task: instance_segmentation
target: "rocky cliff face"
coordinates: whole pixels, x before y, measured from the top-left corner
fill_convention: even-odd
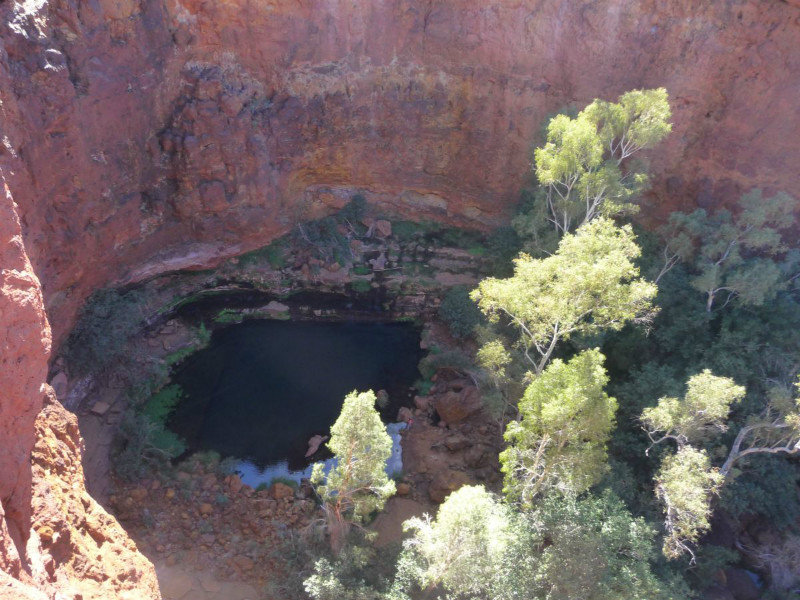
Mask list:
[[[342,205],[355,190],[392,213],[480,226],[497,223],[507,216],[529,174],[530,148],[546,115],[570,103],[581,106],[595,97],[613,98],[630,88],[666,86],[672,99],[675,127],[667,143],[651,154],[655,178],[648,216],[657,217],[672,208],[726,202],[753,186],[785,190],[800,198],[795,171],[799,156],[800,114],[795,110],[800,74],[800,10],[797,1],[581,0],[294,0],[7,0],[0,4],[0,164],[7,189],[1,210],[2,319],[5,326],[0,414],[0,497],[5,515],[0,533],[0,568],[15,578],[37,583],[59,580],[58,570],[26,571],[25,544],[31,540],[38,472],[28,459],[36,441],[34,425],[47,393],[44,383],[50,339],[44,306],[57,344],[67,334],[82,301],[97,287],[135,281],[169,270],[202,267],[262,245],[297,222]],[[71,433],[63,451],[77,468],[78,441]],[[132,577],[115,589],[151,589],[148,575],[137,584]],[[90,499],[78,494],[75,509],[96,510]],[[54,476],[79,486],[79,471]],[[38,433],[53,442],[57,434],[42,425]],[[79,544],[72,551],[96,560]]]
[[[800,66],[799,6],[779,1],[656,1],[502,0],[260,1],[142,0],[10,0],[0,5],[3,16],[0,55],[6,176],[20,208],[23,230],[58,342],[68,330],[78,306],[91,290],[112,283],[136,280],[164,270],[200,266],[265,243],[294,222],[341,204],[354,189],[400,214],[492,225],[507,215],[529,173],[530,148],[546,115],[568,104],[582,105],[597,96],[611,98],[631,88],[666,86],[673,102],[675,129],[668,142],[651,155],[656,182],[650,203],[656,210],[726,201],[754,185],[799,193],[792,166],[797,162],[800,119],[795,107]]]

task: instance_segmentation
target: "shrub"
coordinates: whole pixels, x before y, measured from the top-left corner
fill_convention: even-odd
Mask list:
[[[290,487],[295,490],[299,489],[299,484],[295,480],[288,477],[282,476],[276,476],[271,479],[269,486],[270,487],[276,483],[281,483]]]
[[[357,293],[365,293],[370,291],[371,285],[369,281],[361,279],[351,281],[350,285],[352,290]]]
[[[105,368],[123,357],[126,344],[129,340],[140,328],[145,315],[143,309],[144,295],[139,289],[126,292],[113,289],[97,290],[90,296],[81,310],[78,322],[67,341],[65,355],[70,371],[75,374],[85,374],[92,370]]]
[[[465,337],[471,335],[475,327],[485,321],[484,317],[476,303],[471,300],[467,288],[458,286],[450,289],[444,297],[438,311],[439,316],[448,326],[452,335],[457,338]]]
[[[121,478],[130,481],[134,481],[146,476],[151,471],[165,470],[169,465],[170,460],[185,452],[185,446],[182,440],[174,433],[156,425],[146,416],[129,410],[124,416],[111,453],[115,471]]]
[[[337,219],[341,222],[347,222],[353,227],[357,226],[365,216],[367,207],[366,198],[360,194],[356,194],[352,196],[350,201],[341,209],[337,215]]]
[[[172,384],[163,388],[152,396],[141,409],[141,414],[148,418],[154,424],[163,426],[181,398],[183,393],[182,388],[177,384]]]

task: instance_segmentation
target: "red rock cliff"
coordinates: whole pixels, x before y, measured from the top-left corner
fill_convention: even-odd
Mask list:
[[[362,3],[338,0],[97,0],[9,0],[1,5],[2,102],[15,121],[3,139],[5,155],[16,164],[7,178],[19,205],[24,233],[58,343],[66,333],[83,298],[96,287],[186,266],[199,266],[265,243],[293,222],[342,202],[353,189],[402,213],[493,224],[507,214],[529,172],[530,148],[546,115],[571,102],[581,106],[595,97],[613,98],[630,88],[666,86],[673,102],[675,128],[668,142],[650,155],[656,182],[651,202],[658,210],[724,201],[755,185],[800,194],[794,168],[799,155],[800,115],[795,109],[800,73],[800,8],[782,1],[605,0],[593,2],[573,0],[380,0]]]
[[[52,403],[41,409],[49,391],[43,385],[50,340],[44,305],[57,343],[65,337],[84,298],[96,288],[179,268],[200,267],[264,244],[299,220],[341,204],[356,190],[398,214],[478,224],[495,224],[507,216],[529,172],[530,148],[546,115],[571,102],[580,106],[597,96],[611,99],[631,88],[666,86],[672,99],[675,127],[668,141],[651,154],[654,184],[649,211],[656,216],[672,208],[726,202],[754,185],[800,195],[795,166],[800,158],[800,114],[796,109],[800,71],[800,9],[796,0],[721,0],[699,3],[693,0],[291,0],[5,0],[0,6],[0,168],[17,207],[5,193],[1,225],[3,283],[0,314],[5,327],[0,415],[0,493],[7,527],[0,529],[0,569],[39,586],[59,580],[59,567],[46,575],[25,569],[24,545],[37,521],[37,467],[29,462],[34,443],[42,445],[36,460],[47,460],[57,442],[69,468],[56,476],[80,487],[77,434],[70,419]],[[151,589],[147,574],[138,582],[120,584],[116,589]],[[36,416],[51,414],[60,431],[49,430]],[[99,509],[80,492],[76,492],[88,515]]]

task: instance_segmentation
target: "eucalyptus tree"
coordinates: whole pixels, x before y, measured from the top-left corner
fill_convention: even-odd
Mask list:
[[[634,90],[621,95],[616,103],[596,99],[574,118],[562,114],[553,118],[548,125],[546,144],[534,150],[534,169],[540,184],[545,187],[546,218],[560,237],[601,215],[612,216],[635,213],[638,209],[631,199],[646,186],[648,178],[642,166],[630,164],[630,158],[642,150],[652,148],[671,131],[671,114],[666,89],[661,88],[649,90]]]
[[[718,435],[728,430],[729,415],[732,405],[744,399],[746,390],[729,378],[716,376],[706,370],[689,379],[686,392],[682,398],[662,397],[656,406],[643,410],[641,420],[653,446],[669,441],[676,443],[677,453],[666,455],[656,476],[656,495],[664,506],[666,535],[664,546],[664,554],[672,559],[688,551],[694,561],[692,546],[708,528],[712,500],[722,486],[734,476],[736,462],[753,455],[780,454],[788,455],[800,453],[800,401],[784,390],[772,389],[762,411],[749,416],[738,430],[721,466],[714,466],[702,445],[712,445]]]
[[[582,493],[598,482],[607,469],[607,456],[606,445],[615,424],[616,400],[605,393],[604,388],[609,379],[603,367],[604,357],[597,348],[580,353],[567,362],[556,359],[528,386],[519,404],[520,419],[509,423],[504,434],[509,446],[501,453],[500,459],[505,478],[505,495],[529,507],[541,493],[553,488],[565,494],[573,495]]]
[[[315,463],[311,479],[322,502],[331,548],[336,555],[340,552],[352,525],[359,524],[371,513],[382,508],[388,498],[395,493],[395,483],[387,477],[385,470],[392,448],[392,441],[375,407],[376,397],[372,391],[358,393],[354,391],[345,397],[341,413],[331,429],[331,437],[327,445],[334,455],[335,462],[326,475],[323,463]]]
[[[517,329],[519,336],[517,343],[529,365],[537,375],[543,372],[559,342],[578,334],[590,334],[605,330],[619,330],[628,322],[646,319],[652,312],[652,301],[656,293],[656,286],[640,277],[635,261],[641,254],[630,226],[617,227],[610,219],[600,218],[584,225],[575,234],[566,234],[562,239],[555,254],[539,260],[522,253],[516,260],[513,276],[504,279],[488,278],[481,281],[471,296],[491,321],[498,322],[502,316]]]
[[[706,296],[706,310],[710,312],[721,303],[723,307],[736,298],[743,305],[760,305],[772,298],[798,276],[797,255],[784,241],[781,233],[795,222],[794,213],[798,203],[790,196],[782,192],[768,198],[756,189],[741,197],[735,211],[720,209],[712,213],[700,209],[688,214],[680,212],[671,213],[668,224],[661,231],[665,239],[664,254],[664,265],[656,281],[679,262],[684,263],[692,274],[691,285]]]

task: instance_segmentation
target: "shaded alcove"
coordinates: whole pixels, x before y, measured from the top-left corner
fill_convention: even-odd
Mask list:
[[[288,321],[252,320],[215,331],[208,347],[190,356],[174,370],[173,381],[183,388],[183,397],[171,417],[168,426],[185,440],[190,451],[215,450],[223,456],[238,458],[246,479],[254,482],[275,476],[307,470],[311,460],[325,459],[324,449],[309,459],[305,458],[309,438],[315,435],[326,435],[339,413],[344,396],[352,390],[386,390],[390,401],[380,409],[385,422],[393,422],[400,407],[409,404],[421,354],[419,346],[420,330],[413,323]]]

